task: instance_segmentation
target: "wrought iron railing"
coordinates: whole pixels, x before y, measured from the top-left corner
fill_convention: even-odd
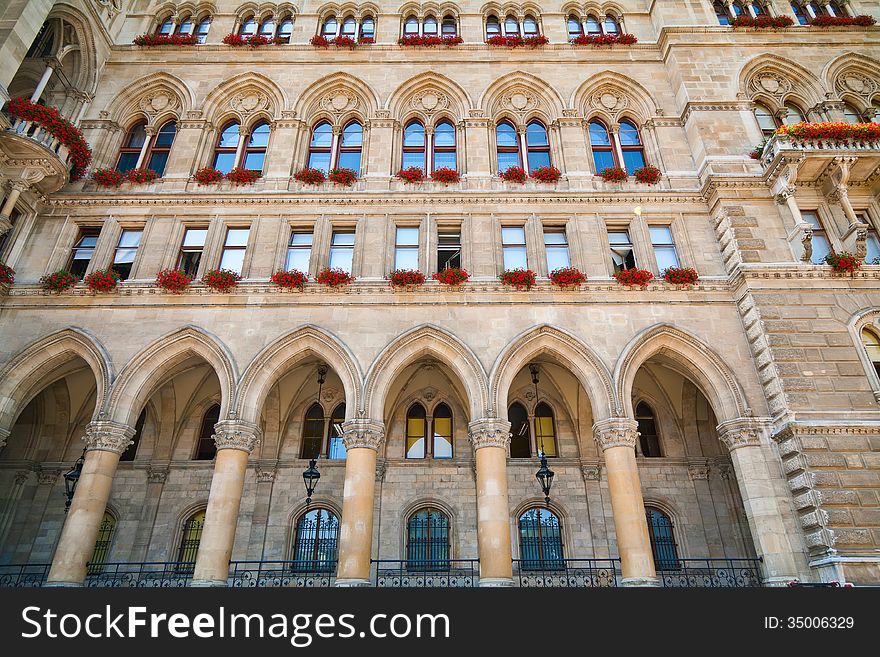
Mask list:
[[[479,561],[475,559],[458,560],[446,559],[437,561],[387,560],[370,560],[375,567],[375,586],[396,588],[407,587],[430,588],[464,588],[477,586],[479,579]]]
[[[0,588],[22,588],[41,587],[46,581],[51,564],[28,564],[26,565],[0,565]]]
[[[608,588],[617,586],[620,570],[620,559],[562,559],[550,561],[544,560],[517,559],[513,562],[515,578],[519,587],[534,588],[538,587],[555,588]]]
[[[239,588],[298,587],[330,587],[335,583],[336,561],[323,561],[230,561],[228,586]]]
[[[656,570],[660,586],[665,587],[730,588],[743,587],[762,587],[761,560],[755,559],[727,558],[729,559],[678,559],[675,566]]]
[[[128,588],[128,587],[149,588],[155,587],[160,588],[187,587],[192,577],[194,566],[194,562],[144,562],[140,563],[104,563],[90,568],[84,583],[86,587]]]

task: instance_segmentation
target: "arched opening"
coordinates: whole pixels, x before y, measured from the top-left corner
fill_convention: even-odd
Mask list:
[[[521,514],[518,520],[520,552],[520,569],[525,570],[550,570],[561,569],[565,566],[561,524],[559,517],[548,508],[534,507]]]
[[[103,572],[108,559],[116,526],[116,518],[106,510],[99,526],[98,534],[93,553],[89,561],[87,571],[89,575],[97,574]]]
[[[240,138],[239,128],[239,124],[235,121],[226,124],[219,134],[215,146],[212,167],[224,173],[229,173],[235,166],[236,162],[237,150]]]
[[[420,121],[414,120],[408,123],[404,130],[403,141],[402,168],[418,167],[424,171],[426,168],[426,135],[424,126]]]
[[[434,507],[426,507],[415,512],[407,519],[406,549],[407,561],[406,566],[408,570],[423,571],[437,571],[448,570],[450,565],[450,519],[441,509]]]
[[[531,447],[532,439],[529,420],[527,412],[525,408],[522,404],[515,402],[508,408],[508,419],[511,424],[510,458],[531,458]]]
[[[662,456],[656,420],[654,412],[650,405],[645,402],[640,402],[636,408],[636,419],[638,424],[639,438],[639,444],[642,456],[649,457],[658,457]]]
[[[135,432],[132,438],[132,442],[120,458],[120,461],[126,462],[136,460],[137,452],[143,433],[147,412],[146,408],[143,409],[135,425]]]
[[[672,570],[677,570],[679,566],[678,551],[675,539],[672,519],[663,511],[657,508],[648,506],[646,510],[646,515],[655,567],[657,571]]]
[[[880,378],[880,337],[872,330],[868,328],[863,328],[861,332],[861,338],[869,360],[873,366],[876,373]]]
[[[322,170],[329,174],[330,168],[333,137],[331,124],[326,121],[322,121],[315,126],[313,130],[309,148],[308,167]]]
[[[205,413],[202,419],[199,431],[198,439],[194,456],[194,460],[213,460],[216,455],[216,444],[214,438],[215,425],[219,421],[220,409],[219,405],[213,404]]]
[[[338,555],[339,520],[335,514],[324,508],[316,508],[308,511],[300,516],[295,525],[290,558],[292,562],[291,567],[294,572],[334,572]]]
[[[193,572],[205,523],[205,510],[199,510],[189,516],[183,523],[177,554],[177,568],[179,572]]]
[[[498,170],[502,172],[511,167],[520,166],[521,162],[520,147],[520,141],[515,127],[507,121],[501,121],[496,128],[496,143]]]

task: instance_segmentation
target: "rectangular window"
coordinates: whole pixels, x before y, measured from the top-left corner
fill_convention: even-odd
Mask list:
[[[564,229],[545,229],[544,238],[548,270],[548,273],[560,268],[567,268],[571,266],[570,257],[566,234]]]
[[[122,280],[127,280],[130,276],[133,264],[135,260],[142,235],[142,229],[124,229],[120,237],[114,256],[112,268],[117,272]]]
[[[418,270],[419,266],[419,256],[418,252],[419,242],[419,229],[415,227],[397,227],[396,234],[394,269]]]
[[[294,269],[304,273],[309,272],[309,267],[313,238],[312,232],[293,232],[290,237],[285,266],[285,270],[289,271]]]
[[[636,267],[633,246],[628,230],[622,229],[608,230],[609,243],[615,272]]]
[[[819,219],[817,211],[802,211],[802,217],[805,222],[811,226],[813,230],[812,243],[812,262],[815,264],[824,264],[825,258],[831,251],[831,246],[827,234],[822,225]]]
[[[203,252],[207,233],[207,228],[186,228],[181,246],[177,264],[178,268],[183,270],[187,274],[194,278],[196,277]]]
[[[525,235],[525,231],[524,227],[502,227],[503,266],[505,270],[510,270],[519,268],[524,269],[528,269]]]
[[[437,270],[441,271],[448,268],[461,268],[462,264],[461,257],[461,235],[459,230],[440,230],[438,234],[437,261]]]
[[[244,258],[249,235],[249,228],[228,228],[220,260],[219,268],[233,271],[239,274],[242,273]]]
[[[355,238],[355,231],[334,231],[332,235],[330,251],[329,266],[332,268],[339,268],[350,274],[352,273],[352,269]]]
[[[670,226],[649,226],[652,245],[660,272],[670,267],[678,267],[680,266]]]
[[[73,248],[70,267],[70,272],[79,278],[83,278],[93,256],[95,248],[100,231],[100,227],[81,227],[79,236]]]

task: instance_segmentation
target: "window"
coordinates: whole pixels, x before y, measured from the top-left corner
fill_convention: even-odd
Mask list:
[[[267,17],[260,25],[259,34],[267,38],[271,38],[274,36],[275,26],[274,20],[272,16]]]
[[[352,39],[352,40],[356,39],[357,24],[354,18],[350,16],[350,17],[344,19],[343,22],[341,32],[341,36],[347,37]]]
[[[345,421],[346,407],[344,403],[337,405],[333,411],[328,429],[328,459],[345,460],[347,452],[343,439],[343,433],[342,426]]]
[[[419,23],[418,19],[414,16],[410,16],[405,20],[404,27],[404,35],[408,36],[419,35]]]
[[[492,37],[501,35],[501,29],[499,19],[493,15],[486,18],[486,36],[487,40]]]
[[[363,130],[361,124],[356,121],[352,121],[346,125],[343,131],[339,150],[338,161],[338,167],[351,169],[355,171],[358,176],[360,175]]]
[[[191,228],[187,227],[185,231],[178,258],[177,267],[181,269],[187,274],[194,278],[197,276],[207,234],[207,228],[200,227],[196,228]]]
[[[520,165],[520,156],[519,141],[517,132],[513,125],[505,121],[498,124],[496,128],[496,141],[498,166],[499,171],[504,171],[510,167]]]
[[[525,409],[520,403],[513,403],[508,410],[508,419],[511,424],[510,458],[531,458],[531,436],[529,424],[529,419]]]
[[[366,17],[362,20],[361,27],[361,31],[360,38],[362,39],[367,38],[371,39],[375,38],[375,23],[373,17]]]
[[[437,36],[438,30],[438,24],[436,18],[429,16],[424,19],[423,26],[423,34],[427,36]]]
[[[742,16],[744,11],[741,2],[733,2],[731,6],[734,14],[737,17]]]
[[[295,562],[292,566],[293,571],[312,572],[334,572],[336,563],[339,526],[339,519],[331,512],[322,508],[313,509],[302,515],[296,523],[291,560]]]
[[[615,146],[619,146],[623,161],[622,165],[631,175],[633,171],[646,165],[644,150],[637,127],[630,120],[621,120],[618,133],[614,138],[618,141],[614,144],[608,129],[602,122],[594,119],[590,122],[589,133],[592,152],[597,175],[607,168],[619,165],[615,151]]]
[[[845,103],[844,110],[844,115],[845,121],[852,124],[859,123],[863,122],[864,120],[859,111],[850,105]]]
[[[548,135],[545,127],[539,121],[532,121],[527,126],[526,132],[527,152],[527,159],[530,172],[541,167],[549,167],[551,164]]]
[[[606,16],[604,23],[604,30],[606,34],[614,35],[618,34],[620,30],[618,22],[613,16]]]
[[[445,120],[438,123],[435,127],[433,138],[433,165],[432,169],[444,168],[457,169],[456,152],[456,139],[454,126],[448,121]]]
[[[855,214],[859,222],[868,226],[866,238],[866,255],[864,259],[864,264],[880,264],[880,240],[872,222],[869,218],[866,212],[856,210]]]
[[[563,546],[560,522],[558,516],[548,509],[542,508],[532,508],[523,513],[519,518],[521,569],[526,570],[541,570],[560,569],[564,567]]]
[[[806,223],[812,227],[812,262],[815,264],[825,264],[825,258],[832,250],[827,234],[819,219],[817,211],[802,211],[802,217]]]
[[[655,417],[653,409],[646,402],[640,402],[636,408],[636,419],[638,426],[639,436],[639,440],[642,456],[647,457],[662,457],[659,443],[659,439]]]
[[[608,168],[615,166],[615,157],[613,152],[613,148],[608,131],[604,124],[596,120],[590,122],[589,132],[591,145],[596,173],[599,173]]]
[[[462,264],[461,257],[461,235],[459,230],[444,230],[438,231],[437,264],[438,271],[449,268],[461,268]]]
[[[673,238],[672,231],[670,226],[650,226],[649,230],[654,251],[658,267],[660,272],[670,267],[680,267]]]
[[[614,272],[617,272],[621,270],[635,268],[636,266],[633,247],[628,231],[624,229],[614,229],[608,231],[609,242],[613,264]]]
[[[861,339],[868,357],[872,364],[876,373],[880,378],[880,339],[875,332],[865,327],[861,332]]]
[[[593,15],[588,15],[586,22],[586,29],[588,34],[593,35],[601,33],[601,29],[600,24],[597,18]]]
[[[331,242],[329,262],[329,267],[334,268],[339,268],[350,274],[352,273],[353,256],[355,240],[355,233],[352,231],[334,231],[332,235]]]
[[[335,17],[328,17],[324,22],[322,29],[322,36],[329,38],[335,38],[337,32],[338,26],[337,21]]]
[[[309,271],[309,267],[313,238],[312,232],[299,232],[293,231],[290,236],[285,266],[285,270],[289,271],[294,269],[306,273]]]
[[[216,444],[214,438],[215,424],[219,422],[220,406],[215,404],[208,409],[203,417],[200,429],[194,460],[212,460],[216,454]]]
[[[156,171],[160,178],[164,173],[167,162],[176,133],[176,122],[172,120],[167,122],[160,128],[153,141],[147,156],[147,168]]]
[[[211,17],[206,18],[199,22],[197,30],[196,29],[197,40],[199,44],[204,44],[210,29],[211,23]]]
[[[238,123],[232,122],[225,126],[218,137],[214,152],[213,168],[217,169],[226,174],[235,167],[236,161],[237,150],[240,139]]]
[[[188,35],[192,33],[194,25],[191,15],[183,19],[177,29],[177,33],[183,35]]]
[[[524,269],[528,269],[525,235],[525,231],[524,227],[502,227],[502,237],[503,265],[505,270],[511,270],[519,268]]]
[[[136,457],[146,418],[146,409],[143,409],[135,425],[135,432],[132,438],[132,442],[126,449],[120,457],[120,462],[133,461]]]
[[[619,136],[621,149],[623,154],[624,166],[630,174],[637,169],[645,166],[644,150],[640,138],[638,130],[634,124],[627,120],[620,121]]]
[[[141,153],[147,141],[146,126],[146,122],[140,122],[132,126],[128,132],[120,150],[116,166],[116,170],[122,172],[126,172],[137,167]]]
[[[804,7],[799,3],[794,2],[790,3],[792,10],[796,17],[799,24],[801,25],[805,25],[809,23],[811,18]]]
[[[406,421],[406,458],[424,458],[426,454],[427,421],[425,408],[420,404],[416,403],[411,406],[407,412]]]
[[[457,26],[456,19],[452,16],[447,16],[443,18],[442,23],[441,29],[443,37],[453,37],[457,35]]]
[[[127,280],[130,276],[142,235],[142,229],[124,229],[121,234],[119,240],[114,256],[112,268],[119,274],[121,280]]]
[[[553,229],[545,228],[544,233],[544,240],[546,255],[548,272],[552,272],[557,269],[571,267],[569,251],[565,229]]]
[[[433,429],[432,456],[435,458],[452,458],[453,454],[453,443],[452,414],[450,408],[444,403],[442,403],[434,409],[433,416]]]
[[[227,229],[227,233],[221,255],[219,268],[229,270],[241,274],[243,267],[243,263],[249,235],[249,228],[235,228],[231,227]]]
[[[243,168],[258,171],[262,173],[267,149],[270,132],[270,128],[268,123],[262,122],[257,125],[251,133],[246,147],[244,153],[244,157]]]
[[[243,22],[240,31],[240,36],[252,36],[256,34],[257,30],[257,23],[254,17],[252,16]]]
[[[424,170],[426,165],[426,138],[424,126],[419,121],[412,121],[404,128],[402,168],[418,167]]]
[[[578,16],[570,15],[567,20],[567,26],[569,41],[583,34],[583,30]]]
[[[802,111],[794,105],[786,103],[784,107],[785,115],[782,122],[787,125],[803,122],[805,121],[805,119]]]
[[[508,36],[518,36],[520,33],[519,27],[519,23],[516,17],[509,14],[505,19],[504,25],[505,35]]]
[[[116,520],[113,515],[105,511],[101,522],[98,529],[98,534],[91,558],[88,563],[88,574],[101,574],[104,570],[104,565],[107,561],[112,543],[112,541],[116,526]]]
[[[160,23],[157,32],[158,34],[169,35],[173,33],[174,23],[170,16]]]
[[[17,208],[13,208],[9,217],[10,229],[5,233],[0,236],[0,260],[2,260],[3,253],[6,247],[11,241],[15,226],[21,214]]]
[[[79,236],[73,248],[70,267],[70,272],[79,278],[83,278],[87,270],[94,253],[95,248],[100,231],[100,227],[81,227]]]
[[[277,39],[284,44],[289,44],[292,36],[293,22],[291,18],[287,17],[281,21],[278,27]]]
[[[197,555],[204,526],[205,520],[205,511],[201,510],[193,514],[186,520],[184,524],[179,547],[177,561],[187,565],[177,567],[184,572],[192,572]]]
[[[448,570],[450,549],[449,534],[449,519],[443,512],[436,508],[431,507],[418,511],[411,516],[407,523],[407,570]]]
[[[419,229],[416,227],[396,227],[396,234],[394,269],[399,269],[418,270],[419,266]]]
[[[308,167],[319,169],[329,174],[331,158],[333,137],[331,124],[327,122],[320,122],[313,130],[312,138],[310,143]]]
[[[659,509],[648,507],[646,512],[651,544],[655,566],[657,571],[668,570],[676,570],[679,566],[678,561],[677,548],[674,538],[672,521],[669,516]]]
[[[763,135],[768,138],[773,135],[778,126],[775,118],[768,108],[762,105],[758,104],[755,106],[754,113]]]
[[[542,402],[537,405],[535,412],[535,423],[536,445],[539,451],[548,457],[554,457],[558,456],[555,432],[555,423],[552,410],[546,403]]]
[[[525,37],[531,37],[538,36],[539,32],[538,26],[537,22],[534,17],[528,15],[523,18],[523,32]]]
[[[305,416],[303,424],[302,438],[300,458],[307,459],[317,459],[320,457],[324,433],[324,413],[322,408],[319,404],[315,403],[310,406]]]

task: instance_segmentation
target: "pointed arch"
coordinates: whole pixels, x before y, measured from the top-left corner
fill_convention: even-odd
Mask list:
[[[47,17],[47,22],[57,19],[61,19],[72,25],[76,32],[77,44],[76,49],[80,52],[81,62],[76,79],[69,80],[73,87],[81,91],[93,94],[97,88],[98,62],[97,52],[92,24],[92,20],[75,7],[66,3],[58,3],[53,6]],[[58,58],[63,59],[63,54],[55,53],[62,56]]]
[[[650,358],[660,355],[667,356],[680,372],[698,386],[709,401],[719,423],[752,415],[743,389],[724,359],[701,340],[687,331],[668,324],[657,324],[642,331],[632,338],[621,353],[614,370],[614,381],[619,415],[634,419],[634,410],[632,404],[632,393],[635,377],[640,367]]]
[[[297,116],[308,122],[311,127],[321,117],[327,118],[332,123],[340,123],[354,115],[365,121],[374,114],[380,105],[373,89],[359,78],[344,72],[337,72],[318,79],[307,87],[300,95],[294,108]]]
[[[871,106],[880,96],[880,61],[855,52],[847,52],[831,60],[824,68],[822,76],[827,88],[833,91],[842,100],[850,102],[854,101],[860,110]]]
[[[134,116],[141,116],[147,120],[148,125],[159,125],[169,118],[182,119],[195,105],[195,97],[189,86],[179,78],[164,71],[159,71],[137,79],[132,82],[119,91],[106,107],[112,121],[124,126],[129,124]]]
[[[234,408],[239,418],[254,423],[258,423],[263,403],[271,387],[300,361],[310,355],[325,361],[340,378],[344,387],[347,419],[355,416],[356,410],[360,408],[362,376],[356,359],[350,349],[335,335],[314,325],[306,325],[278,338],[256,355],[243,374],[235,401]]]
[[[544,354],[551,354],[576,377],[589,395],[594,422],[612,415],[613,399],[612,377],[604,361],[578,338],[559,328],[544,324],[530,329],[518,335],[505,347],[494,363],[490,377],[490,387],[491,411],[500,417],[506,416],[507,411],[509,390],[518,372],[537,356]]]
[[[32,343],[20,351],[0,369],[0,429],[11,429],[20,413],[35,396],[48,384],[47,379],[55,371],[70,361],[79,358],[86,362],[94,376],[97,388],[96,405],[93,417],[97,417],[114,376],[110,357],[98,338],[81,328],[72,327],[55,332]]]
[[[384,408],[388,391],[399,374],[419,357],[428,354],[436,357],[456,374],[467,392],[470,416],[471,421],[483,417],[488,404],[485,370],[473,351],[457,337],[448,331],[433,325],[424,325],[414,328],[394,338],[375,359],[367,372],[364,391],[364,408],[368,417],[378,420],[384,417]]]
[[[219,338],[198,327],[190,325],[162,336],[145,347],[129,361],[110,390],[103,412],[109,419],[131,427],[148,399],[178,364],[193,356],[201,357],[214,371],[219,381],[221,393],[221,418],[227,417],[238,376],[233,357]]]
[[[235,76],[221,83],[206,96],[202,108],[204,117],[215,125],[222,119],[234,116],[244,125],[248,125],[254,121],[256,116],[263,116],[270,120],[280,119],[282,110],[289,109],[288,99],[283,89],[265,75],[254,71],[250,71]]]
[[[518,118],[521,123],[536,116],[544,118],[548,125],[562,115],[563,103],[557,91],[543,80],[532,74],[521,71],[517,71],[500,77],[485,90],[478,101],[478,107],[482,108],[486,116],[494,119],[506,115]],[[515,97],[522,96],[524,101]]]
[[[389,110],[393,118],[404,120],[414,111],[425,120],[431,120],[433,116],[442,114],[452,117],[457,122],[467,117],[467,110],[472,107],[472,101],[469,95],[461,85],[446,76],[429,70],[418,74],[410,78],[397,87],[387,100],[385,108]],[[427,102],[421,102],[427,96],[432,97]]]
[[[809,70],[797,63],[781,56],[767,53],[757,56],[745,63],[739,72],[739,92],[742,97],[766,103],[778,110],[791,98],[799,99],[804,106],[803,112],[824,100],[825,88],[819,79]]]
[[[590,77],[577,87],[570,97],[569,106],[582,113],[587,118],[598,116],[610,123],[615,123],[627,116],[635,119],[640,124],[658,114],[658,107],[651,93],[640,83],[628,76],[612,71],[605,71]]]

